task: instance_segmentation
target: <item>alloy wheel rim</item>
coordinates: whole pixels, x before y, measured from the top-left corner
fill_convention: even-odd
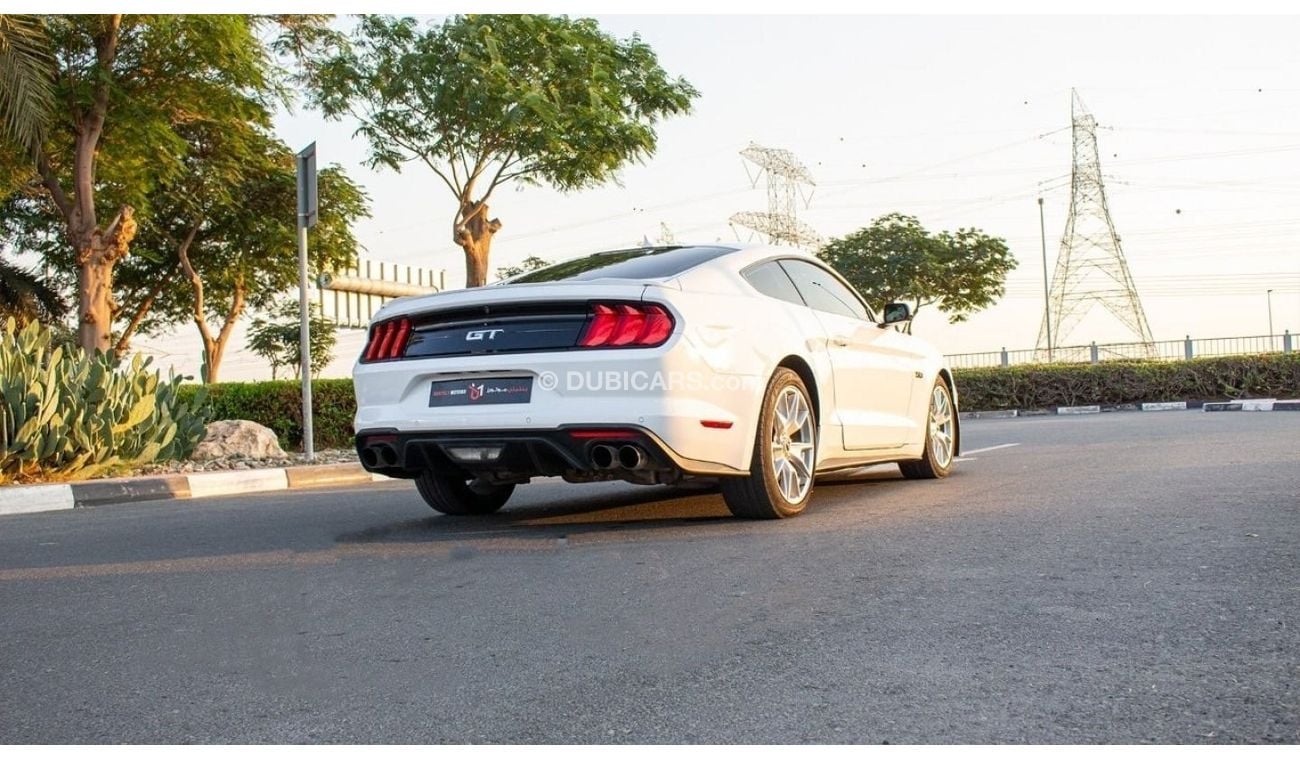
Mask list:
[[[941,386],[936,386],[932,394],[929,418],[929,442],[931,459],[936,466],[944,469],[951,463],[953,448],[953,421],[951,401],[945,389]]]
[[[787,386],[778,395],[772,420],[771,439],[772,468],[778,487],[786,501],[792,504],[801,503],[812,485],[815,453],[815,433],[811,411],[807,399],[795,386]]]

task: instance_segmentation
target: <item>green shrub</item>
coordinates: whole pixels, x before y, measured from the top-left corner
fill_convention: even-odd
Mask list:
[[[299,381],[269,381],[245,383],[221,383],[207,387],[208,392],[204,412],[208,420],[245,419],[264,425],[275,432],[283,449],[302,451],[301,385]],[[352,381],[348,379],[321,379],[312,382],[314,435],[316,448],[351,448],[353,444],[353,419],[356,407]],[[196,393],[201,386],[184,386],[183,393]]]
[[[194,408],[205,400],[203,392],[189,392],[184,400],[177,394],[183,378],[171,376],[164,382],[157,371],[148,370],[150,361],[137,355],[129,364],[121,365],[107,354],[88,355],[75,347],[53,346],[51,330],[35,321],[19,331],[14,320],[9,319],[0,334],[0,483],[15,481],[83,479],[118,469],[125,469],[159,459],[186,459],[203,435],[204,419]]]
[[[1121,404],[1151,401],[1194,401],[1270,397],[1293,397],[1300,394],[1300,353],[1232,356],[1166,362],[1144,361],[1117,361],[1095,364],[1054,364],[954,370],[962,409],[969,410],[1033,409],[1086,404]]]

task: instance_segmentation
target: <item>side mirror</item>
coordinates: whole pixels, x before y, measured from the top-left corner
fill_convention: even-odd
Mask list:
[[[910,309],[908,305],[904,303],[889,303],[884,308],[882,326],[909,321],[911,317]]]

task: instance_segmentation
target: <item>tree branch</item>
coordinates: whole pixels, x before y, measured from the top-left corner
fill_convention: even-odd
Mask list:
[[[152,289],[137,307],[130,321],[123,331],[114,347],[114,352],[120,357],[130,348],[130,339],[138,329],[140,325],[149,312],[164,288],[170,281],[176,270],[172,270],[163,274]]]
[[[37,166],[44,186],[49,192],[54,203],[64,218],[65,222],[69,222],[73,208],[45,154],[42,150],[38,155]]]
[[[204,287],[201,278],[193,267],[188,256],[188,249],[198,231],[196,226],[188,233],[186,238],[177,249],[178,256],[182,270],[190,281],[194,296],[193,309],[194,321],[200,332],[206,348],[211,356],[214,343],[210,329],[206,322],[204,306]]]
[[[513,149],[507,153],[506,158],[502,160],[501,164],[498,168],[481,200],[482,202],[486,202],[491,196],[496,187],[503,182],[502,175],[512,162],[516,162]]]
[[[225,320],[217,339],[217,343],[222,352],[236,324],[244,309],[246,288],[244,279],[241,274],[235,281],[234,295],[231,306],[226,315]]]

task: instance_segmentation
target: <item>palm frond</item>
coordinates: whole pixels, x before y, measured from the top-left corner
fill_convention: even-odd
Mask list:
[[[43,138],[46,125],[54,105],[54,94],[52,74],[52,58],[42,19],[35,14],[0,14],[0,135],[14,141],[28,151],[33,150]]]
[[[22,323],[35,320],[47,324],[60,320],[68,311],[68,305],[59,292],[39,277],[36,273],[0,259],[0,320],[12,316]]]

